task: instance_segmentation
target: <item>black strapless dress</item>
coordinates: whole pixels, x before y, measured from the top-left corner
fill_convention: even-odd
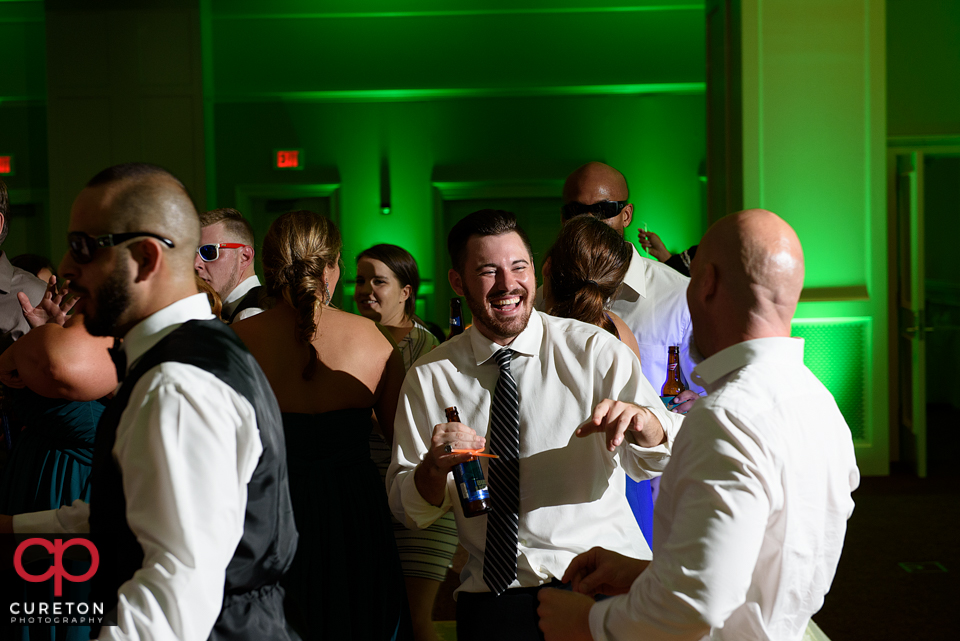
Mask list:
[[[282,583],[287,593],[286,611],[289,624],[307,641],[323,639],[384,641],[412,639],[408,605],[383,482],[369,454],[368,439],[372,426],[370,408],[354,408],[312,415],[289,413],[282,414],[286,440],[290,490],[296,523],[300,538],[294,563]]]

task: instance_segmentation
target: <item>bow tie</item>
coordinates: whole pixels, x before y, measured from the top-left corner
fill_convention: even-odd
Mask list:
[[[126,355],[121,343],[120,339],[115,339],[114,346],[107,349],[116,368],[118,382],[122,383],[126,375],[127,363]]]

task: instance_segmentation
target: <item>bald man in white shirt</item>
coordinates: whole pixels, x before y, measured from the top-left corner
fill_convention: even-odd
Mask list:
[[[851,434],[831,395],[803,364],[803,340],[790,338],[790,326],[803,284],[803,256],[798,237],[786,222],[767,210],[748,210],[720,219],[704,236],[692,265],[692,278],[687,297],[693,322],[695,347],[704,358],[692,373],[709,392],[690,412],[674,445],[673,456],[664,473],[655,515],[653,561],[634,560],[599,547],[573,560],[563,578],[572,582],[574,593],[543,589],[540,594],[540,625],[547,641],[653,639],[800,639],[831,584],[841,552],[846,525],[854,505],[850,495],[859,482]],[[596,602],[587,596],[599,593],[619,596]]]

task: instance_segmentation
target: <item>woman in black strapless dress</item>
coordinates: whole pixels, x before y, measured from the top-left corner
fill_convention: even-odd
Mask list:
[[[392,441],[393,423],[403,372],[401,356],[370,320],[331,307],[330,300],[340,275],[340,233],[329,219],[311,212],[297,211],[276,218],[264,240],[262,254],[267,291],[276,301],[275,307],[232,326],[259,362],[275,392],[284,417],[290,489],[300,539],[296,559],[283,584],[287,592],[287,619],[303,639],[372,640],[411,639],[409,612],[383,483],[369,454],[368,437],[372,429],[371,408],[388,443]]]

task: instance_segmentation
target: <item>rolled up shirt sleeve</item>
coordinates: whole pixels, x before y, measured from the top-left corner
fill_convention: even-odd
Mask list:
[[[425,407],[424,395],[415,371],[410,370],[402,386],[394,428],[394,443],[392,459],[387,474],[387,488],[391,512],[410,529],[424,529],[433,523],[453,506],[449,478],[445,490],[443,501],[440,506],[434,506],[424,499],[417,488],[415,480],[415,470],[429,449],[434,426]]]
[[[122,472],[127,521],[144,552],[143,566],[118,588],[117,627],[103,627],[99,639],[181,639],[202,641],[208,637],[222,607],[226,569],[242,536],[249,482],[262,450],[253,407],[241,396],[207,372],[180,363],[164,363],[158,376],[145,376],[137,383],[118,428],[113,454]]]

